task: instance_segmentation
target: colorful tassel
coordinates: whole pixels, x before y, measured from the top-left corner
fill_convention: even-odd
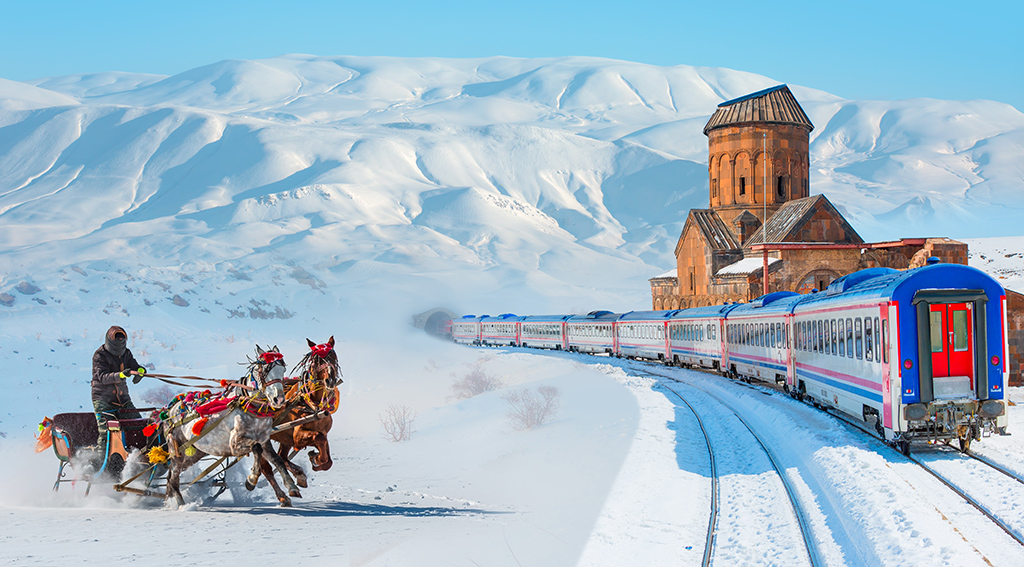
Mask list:
[[[202,430],[209,420],[209,417],[203,417],[195,422],[192,428],[192,433],[197,436],[201,434]]]
[[[189,446],[185,451],[185,455],[188,457],[194,457],[197,451],[194,446]]]
[[[148,425],[143,429],[143,434],[147,437],[153,436],[156,432],[158,428],[158,424],[152,423]]]
[[[148,453],[148,459],[151,464],[156,464],[166,462],[169,456],[169,453],[161,447],[157,446],[151,449]]]

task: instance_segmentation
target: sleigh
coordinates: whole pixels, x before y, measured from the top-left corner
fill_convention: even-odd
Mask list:
[[[45,434],[41,438],[49,437],[53,452],[59,461],[57,475],[53,488],[56,493],[63,484],[70,483],[73,487],[79,482],[86,483],[85,495],[89,494],[94,484],[110,485],[115,491],[164,499],[166,492],[167,467],[151,466],[146,455],[149,449],[162,443],[159,433],[153,437],[147,437],[143,431],[150,421],[143,418],[107,420],[108,432],[104,451],[95,445],[98,438],[98,429],[95,414],[84,412],[58,414],[44,421]],[[203,462],[203,471],[185,484],[196,486],[205,495],[203,501],[210,502],[229,488],[225,479],[226,470],[236,463],[211,458]],[[143,474],[120,480],[125,469],[141,469]]]
[[[85,412],[56,414],[51,421],[50,433],[53,451],[60,463],[53,489],[57,491],[63,483],[74,483],[80,480],[87,481],[86,495],[90,492],[92,483],[102,478],[116,478],[124,468],[134,450],[144,451],[149,443],[142,431],[149,421],[142,419],[131,419],[107,420],[108,430],[106,442],[102,451],[95,444],[98,437],[98,428],[94,414]],[[69,478],[68,466],[76,473]]]

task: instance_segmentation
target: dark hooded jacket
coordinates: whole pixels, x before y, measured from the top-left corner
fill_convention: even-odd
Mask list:
[[[119,376],[123,370],[127,376],[129,371],[136,370],[141,366],[136,360],[129,349],[125,345],[125,341],[114,341],[114,335],[118,332],[126,334],[123,328],[115,326],[108,330],[105,344],[101,346],[95,351],[92,361],[92,379],[91,383],[92,399],[122,405],[130,401],[129,393],[126,381]],[[114,353],[121,350],[120,356]]]

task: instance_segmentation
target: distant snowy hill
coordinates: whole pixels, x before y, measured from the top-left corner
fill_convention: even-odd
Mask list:
[[[172,76],[117,73],[66,76],[21,83],[0,80],[0,292],[9,293],[10,310],[41,309],[37,300],[89,306],[80,289],[124,292],[143,310],[157,303],[216,316],[247,316],[254,305],[267,314],[309,313],[326,293],[352,305],[400,304],[406,311],[443,303],[467,310],[567,310],[644,308],[649,302],[646,280],[674,264],[673,249],[688,209],[707,205],[706,140],[700,130],[719,102],[779,83],[774,79],[726,69],[654,66],[595,58],[453,60],[290,55],[261,61],[223,61]],[[987,101],[848,101],[808,87],[791,87],[816,126],[812,136],[812,193],[826,192],[867,240],[940,235],[959,237],[1014,236],[1022,231],[1012,220],[1024,212],[1024,115],[1011,106]],[[13,291],[23,280],[44,291],[32,297]],[[86,286],[78,278],[100,278]]]

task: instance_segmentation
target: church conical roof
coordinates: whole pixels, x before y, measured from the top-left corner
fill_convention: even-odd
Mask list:
[[[760,123],[793,124],[806,127],[808,131],[813,130],[813,125],[787,86],[783,84],[721,103],[706,125],[703,131],[706,136],[711,130],[727,126],[744,123]]]

